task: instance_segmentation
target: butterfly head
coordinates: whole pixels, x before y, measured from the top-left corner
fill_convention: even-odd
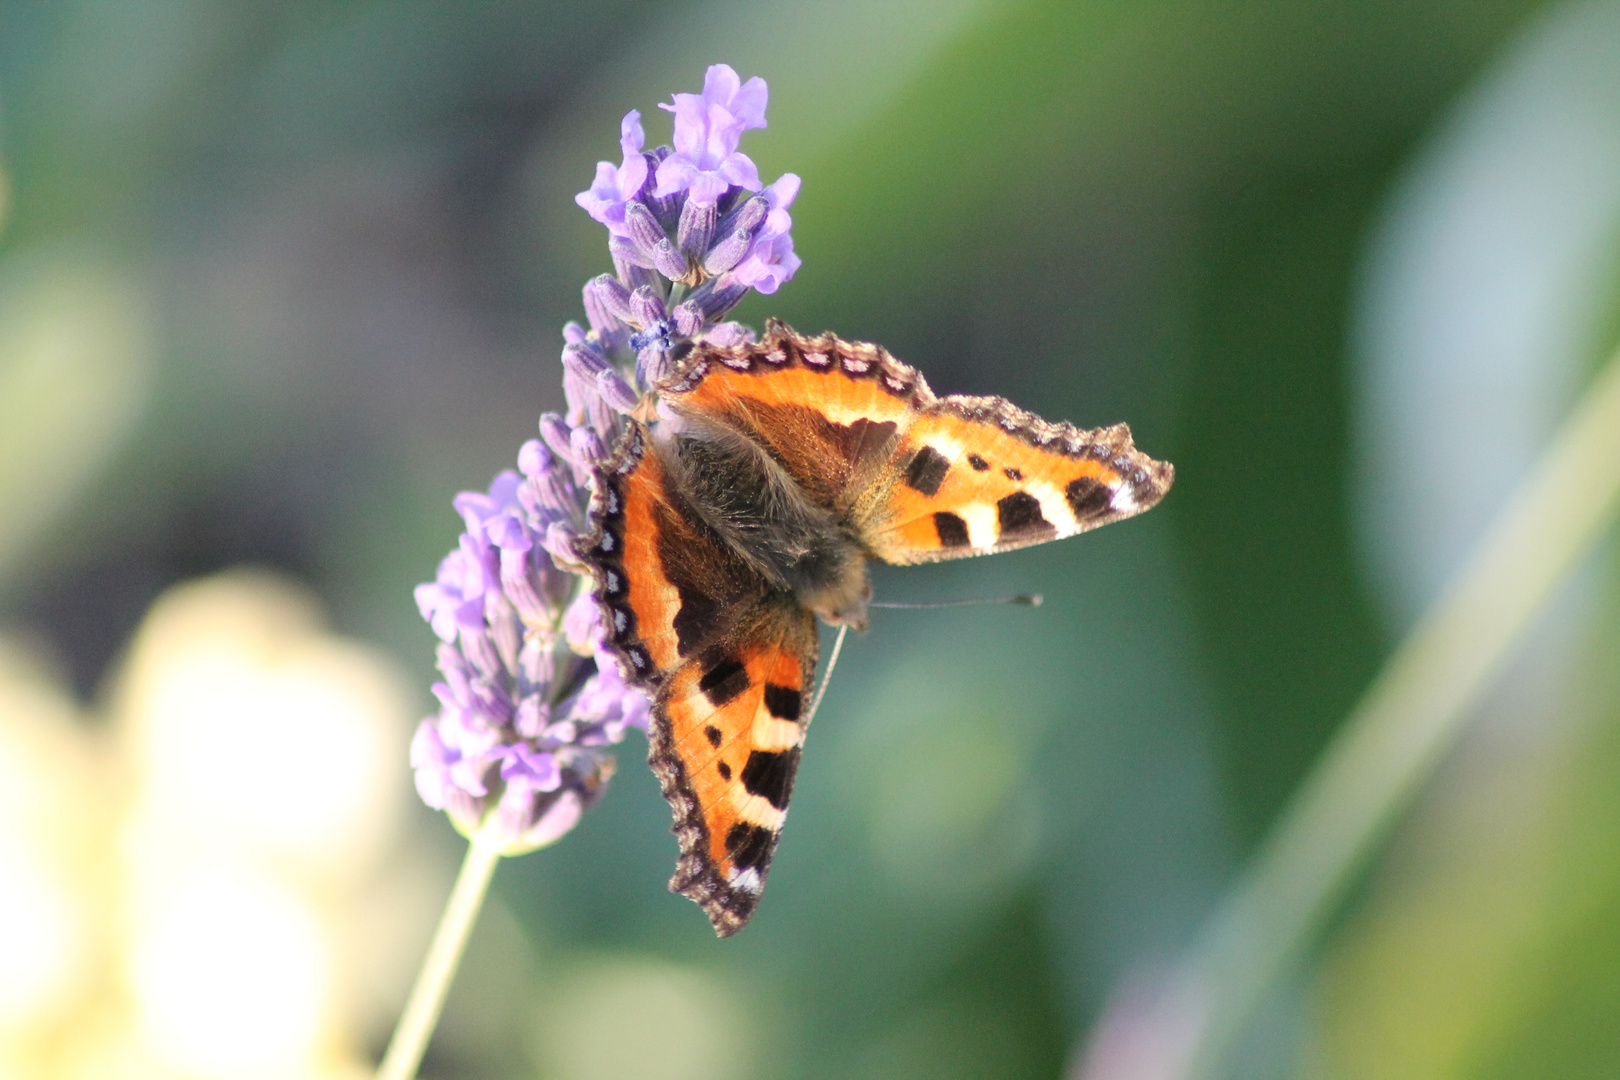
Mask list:
[[[873,591],[865,566],[865,557],[851,546],[839,554],[844,557],[830,571],[807,576],[795,591],[800,603],[830,625],[845,626],[864,633],[869,627],[868,609]]]

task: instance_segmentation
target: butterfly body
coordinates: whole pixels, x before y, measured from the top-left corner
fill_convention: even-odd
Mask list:
[[[756,906],[783,821],[804,737],[817,651],[816,619],[864,630],[871,593],[867,561],[909,564],[998,552],[1066,536],[1147,510],[1169,489],[1173,469],[1136,451],[1124,425],[1090,431],[1046,422],[996,397],[934,397],[921,375],[874,345],[801,335],[773,322],[762,341],[729,347],[694,346],[659,390],[656,420],[634,422],[595,478],[592,537],[582,554],[591,568],[611,643],[627,675],[654,695],[649,760],[673,809],[681,854],[671,886],[702,904],[722,936],[741,928]]]

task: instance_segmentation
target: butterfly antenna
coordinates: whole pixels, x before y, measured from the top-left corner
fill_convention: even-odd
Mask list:
[[[825,694],[829,680],[838,660],[848,629],[848,624],[841,625],[829,658],[828,664],[815,695],[805,722],[806,729],[814,717]]]
[[[872,602],[867,605],[872,608],[905,609],[937,609],[987,605],[1009,604],[1036,607],[1040,606],[1043,601],[1042,595],[1037,593],[1028,593],[992,598],[981,598],[947,601],[910,603],[888,602]]]

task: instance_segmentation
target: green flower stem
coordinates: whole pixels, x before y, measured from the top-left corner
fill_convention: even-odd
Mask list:
[[[472,836],[465,859],[414,986],[376,1076],[377,1080],[414,1080],[422,1058],[437,1022],[450,986],[479,913],[497,865],[502,856],[490,829]]]
[[[1214,915],[1184,969],[1203,1016],[1182,1076],[1210,1076],[1263,997],[1296,963],[1355,874],[1448,750],[1537,613],[1613,524],[1620,507],[1620,354],[1606,366],[1448,588],[1384,667],[1304,783],[1243,879]]]

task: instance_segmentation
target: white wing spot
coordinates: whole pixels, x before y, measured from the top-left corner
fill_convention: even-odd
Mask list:
[[[728,875],[728,881],[731,886],[737,889],[757,894],[762,891],[762,882],[757,870],[751,867],[746,869],[732,869]]]
[[[967,525],[969,544],[975,548],[990,548],[996,544],[998,531],[998,515],[996,506],[987,504],[961,507],[957,512]]]
[[[1129,513],[1135,511],[1139,504],[1132,489],[1127,485],[1122,485],[1112,494],[1111,503],[1114,510],[1121,513]]]
[[[779,830],[785,818],[785,810],[779,809],[763,797],[749,793],[745,785],[740,782],[731,788],[731,801],[741,819],[751,824],[775,831]]]
[[[965,448],[963,444],[939,431],[930,434],[928,438],[928,445],[954,466],[961,461],[965,452]]]
[[[1030,479],[1025,482],[1025,490],[1039,501],[1043,517],[1055,527],[1061,536],[1077,531],[1078,525],[1072,509],[1063,493],[1055,485],[1036,479]]]

